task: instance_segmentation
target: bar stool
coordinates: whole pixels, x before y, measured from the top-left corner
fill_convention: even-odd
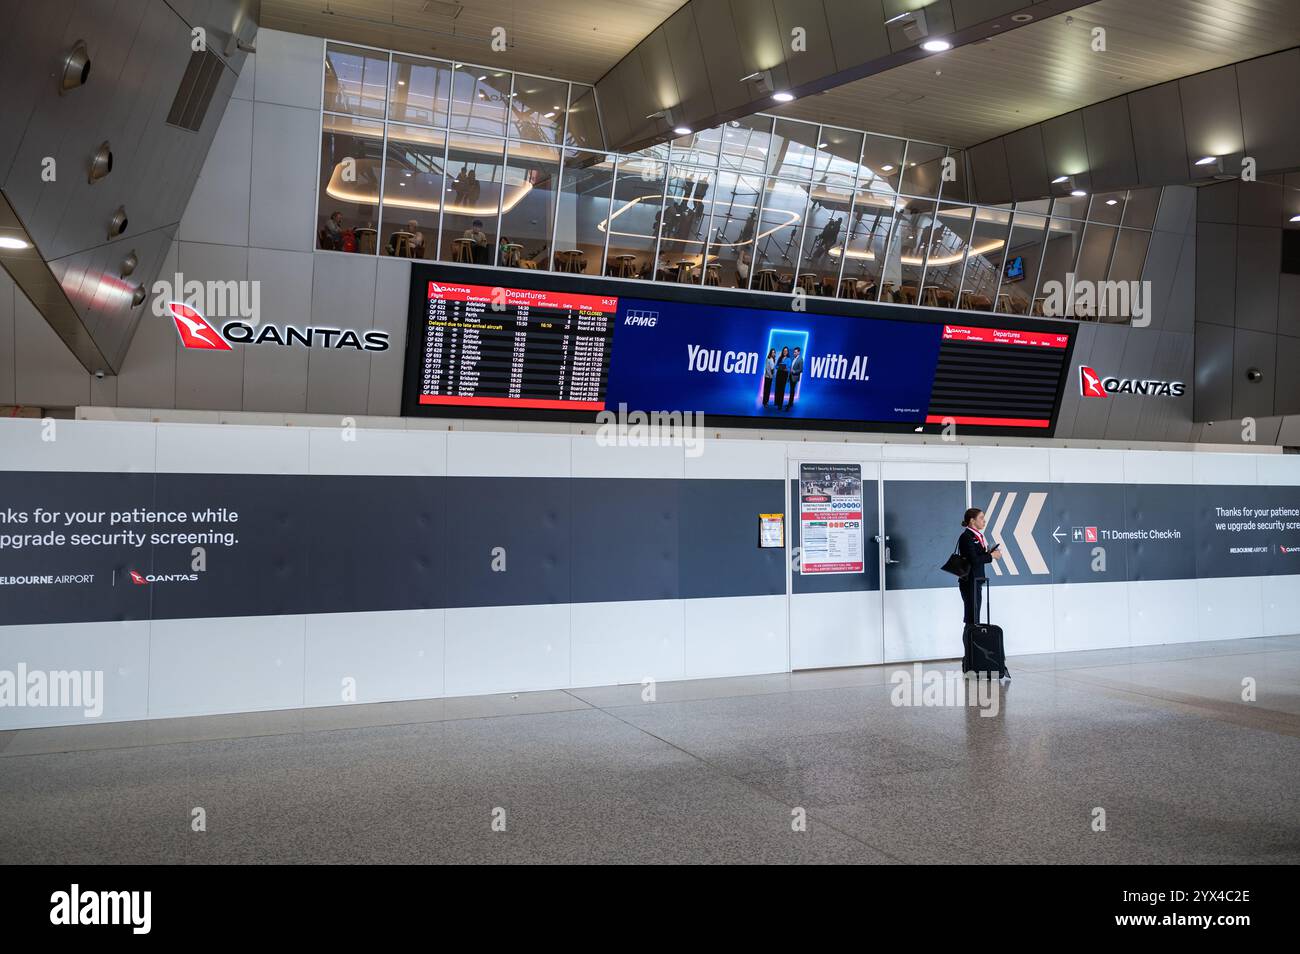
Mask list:
[[[393,247],[393,255],[397,257],[414,258],[414,243],[415,237],[413,233],[402,231],[397,231],[392,234],[391,240]]]
[[[677,283],[684,283],[695,284],[694,270],[697,264],[691,259],[684,259],[678,261],[676,265]]]
[[[452,241],[452,261],[458,263],[471,264],[473,261],[473,250],[476,242],[470,238],[457,238]]]
[[[377,247],[377,230],[373,228],[356,228],[354,232],[357,242],[357,252],[364,254],[374,254]]]
[[[582,250],[572,249],[568,250],[557,251],[556,255],[557,263],[557,271],[572,273],[580,273],[585,272],[586,268],[585,254]]]
[[[917,303],[919,289],[913,285],[902,285],[897,290],[896,294],[899,301],[904,304],[913,305]]]
[[[1006,293],[997,293],[997,312],[1009,313],[1014,311],[1011,294]]]
[[[1045,297],[1035,297],[1032,302],[1031,314],[1037,316],[1045,316],[1044,311]]]
[[[889,302],[897,302],[898,298],[898,289],[894,282],[886,281],[882,285],[882,291],[881,300]]]
[[[704,277],[704,285],[709,286],[721,287],[721,265],[717,263],[710,263],[705,266]]]
[[[816,273],[809,272],[798,275],[797,280],[798,287],[809,294],[817,294],[819,277]]]
[[[500,264],[505,267],[519,267],[520,261],[520,254],[523,248],[521,244],[513,243],[508,243],[502,246],[502,260]]]
[[[611,277],[628,278],[635,278],[635,267],[636,255],[624,253],[612,256],[610,262],[607,266],[607,272]]]
[[[753,286],[755,290],[773,292],[778,290],[778,272],[774,269],[760,269],[754,273],[754,282]]]

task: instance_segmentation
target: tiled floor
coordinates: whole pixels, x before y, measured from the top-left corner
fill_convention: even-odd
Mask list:
[[[0,862],[853,862],[1298,863],[1300,853],[1300,636],[1023,657],[1011,661],[1015,677],[991,716],[970,705],[895,706],[897,666],[659,684],[654,701],[643,701],[641,685],[0,733]],[[192,831],[191,819],[202,808],[207,831]],[[1243,701],[1243,680],[1253,680],[1255,701]],[[925,665],[923,673],[952,671],[950,663]],[[506,829],[493,831],[494,810]]]

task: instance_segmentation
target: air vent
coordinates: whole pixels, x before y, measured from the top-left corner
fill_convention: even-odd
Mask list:
[[[166,120],[168,124],[196,132],[201,127],[216,88],[222,76],[224,64],[218,56],[206,50],[193,53]]]

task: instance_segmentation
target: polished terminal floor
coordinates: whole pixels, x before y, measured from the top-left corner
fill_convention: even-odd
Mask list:
[[[645,702],[639,685],[0,733],[0,862],[455,862],[1298,863],[1300,853],[1300,641],[1296,636],[1020,657],[1010,661],[1015,675],[992,718],[969,706],[894,706],[893,666],[659,684],[654,702]],[[191,831],[194,808],[205,810],[206,832]],[[1256,702],[1242,702],[1243,679],[1254,679]],[[804,811],[806,831],[793,831],[796,808]]]

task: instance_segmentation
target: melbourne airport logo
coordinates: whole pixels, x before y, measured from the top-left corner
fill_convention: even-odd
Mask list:
[[[1187,387],[1184,382],[1173,380],[1123,378],[1112,376],[1102,376],[1091,367],[1079,365],[1079,384],[1081,396],[1088,398],[1104,398],[1113,394],[1128,394],[1140,396],[1157,396],[1176,397],[1184,395]]]
[[[309,325],[303,327],[260,322],[260,281],[187,281],[178,273],[173,281],[161,280],[153,284],[153,313],[159,317],[171,317],[183,347],[193,350],[232,351],[231,344],[298,346],[313,348],[351,349],[372,352],[387,351],[390,345],[388,333],[376,330],[360,331],[352,329]],[[221,317],[220,328],[206,316]]]

